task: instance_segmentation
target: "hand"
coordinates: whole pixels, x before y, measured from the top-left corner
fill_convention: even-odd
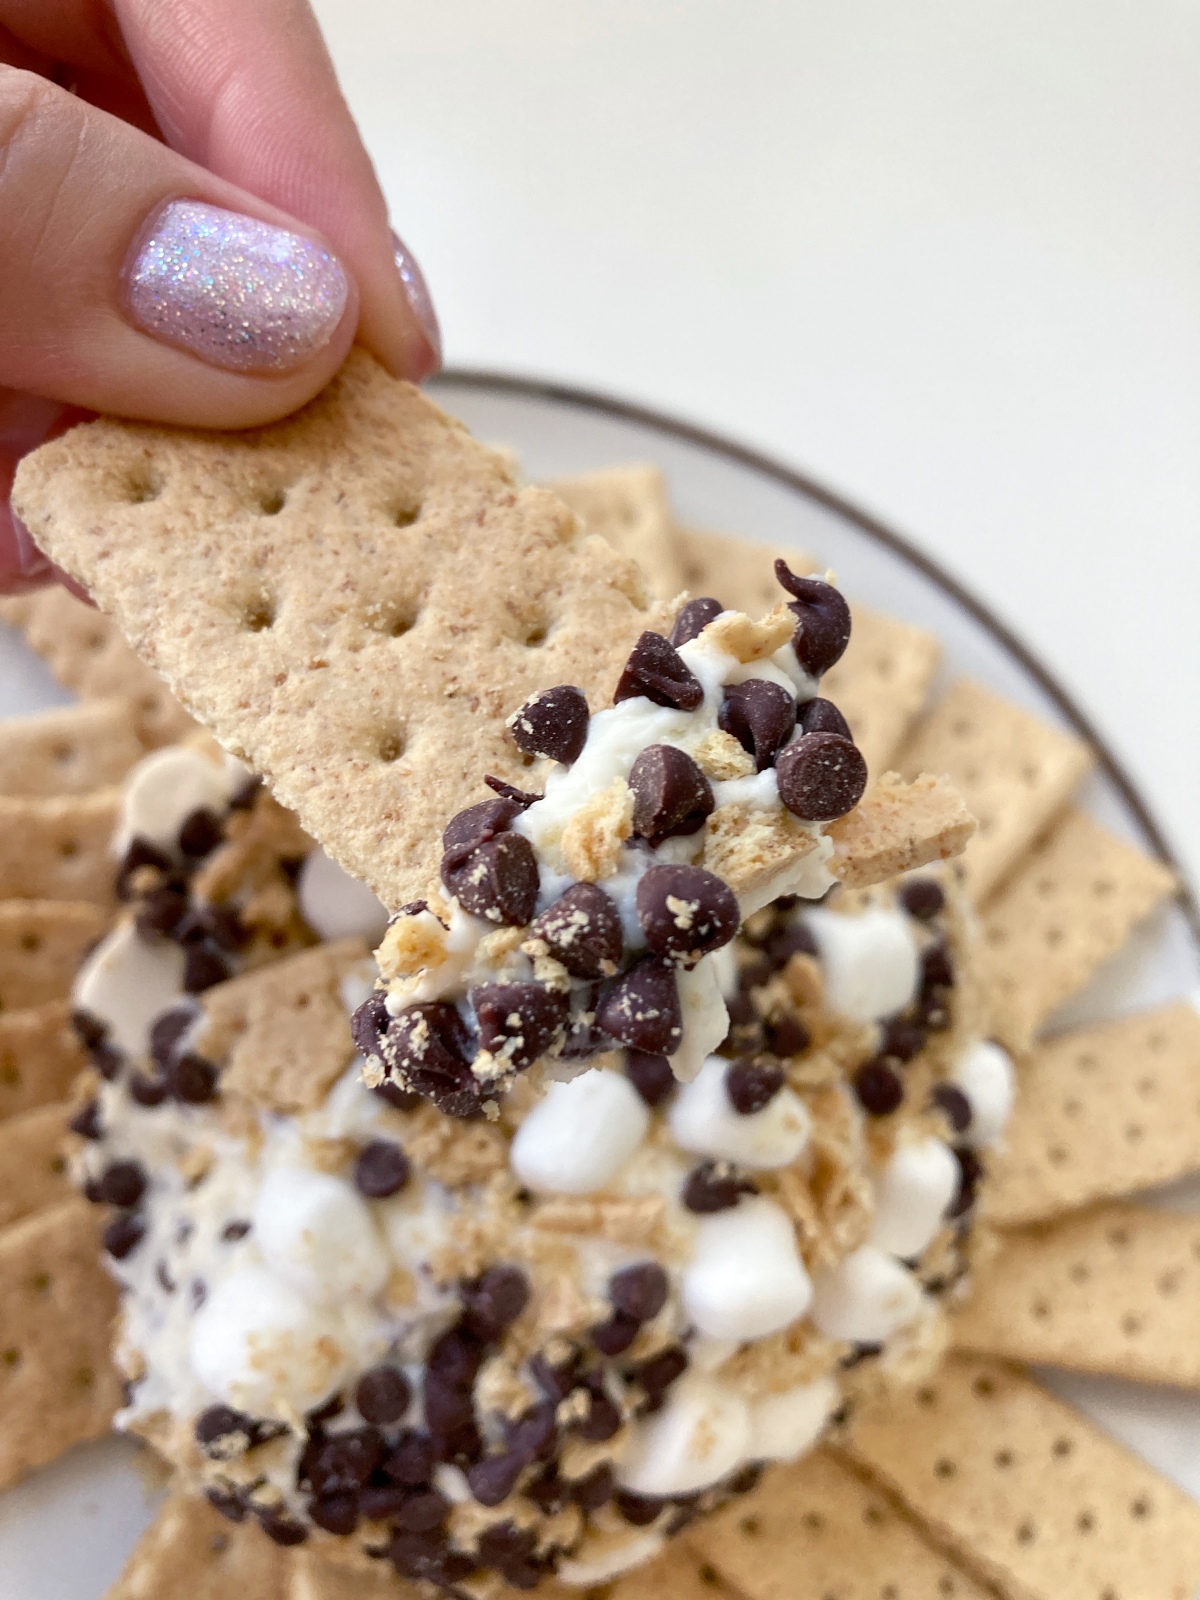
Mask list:
[[[439,326],[418,267],[389,229],[385,202],[306,0],[0,0],[0,482],[0,592],[19,592],[56,576],[7,507],[13,472],[20,456],[91,410],[196,427],[239,428],[275,420],[306,402],[328,381],[357,337],[392,373],[418,381],[440,364]]]

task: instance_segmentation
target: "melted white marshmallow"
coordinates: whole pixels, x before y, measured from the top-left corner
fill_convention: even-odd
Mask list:
[[[836,1267],[818,1276],[813,1290],[812,1321],[829,1338],[869,1344],[882,1343],[921,1314],[925,1300],[918,1280],[892,1257],[870,1244],[860,1247]]]
[[[388,1259],[366,1201],[347,1183],[332,1175],[299,1167],[281,1166],[269,1172],[261,1187],[253,1213],[255,1238],[268,1266],[300,1292],[314,1299],[334,1303],[351,1294],[372,1295],[384,1284],[389,1270]]]
[[[743,1398],[730,1388],[710,1378],[685,1376],[673,1386],[663,1410],[635,1424],[625,1455],[617,1470],[619,1481],[630,1491],[649,1496],[683,1495],[700,1490],[720,1481],[747,1459],[752,1434],[749,1408]]]
[[[694,969],[678,971],[676,979],[685,1026],[680,1049],[669,1058],[674,1076],[684,1084],[695,1078],[705,1060],[724,1040],[729,1030],[729,1018],[720,984],[719,973],[712,958],[700,961]]]
[[[78,973],[72,992],[72,1005],[93,1015],[108,1026],[111,1041],[130,1057],[142,1058],[147,1051],[149,1031],[155,1019],[183,998],[184,953],[178,945],[164,940],[143,940],[132,922],[125,922],[113,929],[88,957]]]
[[[650,1119],[645,1103],[622,1073],[592,1068],[568,1082],[552,1083],[518,1128],[509,1150],[512,1169],[522,1183],[537,1193],[586,1194],[594,1192],[609,1182],[645,1137]]]
[[[770,1199],[745,1199],[736,1207],[704,1218],[698,1226],[692,1256],[685,1270],[681,1290],[684,1307],[701,1333],[717,1339],[746,1340],[760,1338],[789,1325],[806,1311],[812,1297],[812,1286],[798,1254],[794,1229],[786,1213]]]
[[[573,1587],[590,1587],[604,1583],[648,1561],[660,1552],[665,1543],[665,1535],[649,1529],[620,1540],[594,1536],[586,1538],[576,1555],[562,1560],[556,1569],[555,1576],[560,1582]]]
[[[911,921],[904,913],[874,906],[857,915],[842,915],[818,908],[806,914],[805,921],[817,943],[827,1002],[834,1010],[857,1022],[878,1021],[902,1009],[915,997],[919,976],[919,958]]]
[[[735,1162],[750,1169],[767,1170],[789,1166],[801,1156],[811,1134],[811,1118],[801,1099],[785,1084],[762,1110],[745,1116],[737,1112],[727,1093],[726,1082],[730,1063],[719,1056],[710,1056],[694,1081],[681,1087],[669,1110],[669,1126],[676,1143],[685,1150]]]
[[[113,848],[122,856],[135,836],[170,854],[175,852],[181,824],[198,809],[223,814],[233,794],[249,774],[239,762],[187,745],[168,746],[145,757],[133,768],[125,780],[120,819]]]
[[[815,1444],[840,1401],[840,1392],[835,1379],[827,1375],[807,1384],[770,1396],[755,1403],[751,1409],[751,1442],[749,1454],[753,1460],[796,1460]]]
[[[918,1256],[933,1239],[959,1186],[960,1168],[950,1148],[940,1139],[930,1137],[900,1146],[876,1177],[874,1185],[875,1214],[869,1243],[903,1260]]]
[[[1016,1088],[1013,1064],[1007,1053],[998,1045],[990,1041],[980,1041],[967,1050],[953,1070],[953,1080],[965,1095],[971,1107],[972,1120],[964,1136],[967,1143],[982,1147],[994,1145],[1002,1138],[1013,1109]]]
[[[373,947],[378,945],[386,930],[389,918],[386,909],[367,885],[352,877],[320,848],[306,857],[297,879],[297,895],[302,916],[322,940],[329,941],[360,935]]]

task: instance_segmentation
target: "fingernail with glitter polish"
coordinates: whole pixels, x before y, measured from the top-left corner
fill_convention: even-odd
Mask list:
[[[411,311],[430,348],[432,362],[428,372],[438,371],[442,363],[442,340],[439,322],[426,281],[416,260],[396,233],[391,231],[395,264]]]
[[[127,279],[126,300],[130,317],[143,331],[219,367],[243,373],[282,373],[305,363],[328,343],[341,321],[349,293],[347,274],[336,257],[312,239],[229,210],[196,201],[179,200],[168,203],[152,217],[139,241]]]

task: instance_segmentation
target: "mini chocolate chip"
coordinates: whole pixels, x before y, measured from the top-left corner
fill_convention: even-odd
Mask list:
[[[654,865],[639,878],[636,893],[637,915],[649,949],[669,962],[691,967],[706,955],[726,945],[735,936],[741,919],[736,895],[721,878],[702,868],[684,865]]]
[[[621,1426],[621,1413],[606,1393],[591,1391],[589,1413],[574,1427],[578,1436],[590,1442],[603,1442],[613,1437]]]
[[[105,1040],[93,1047],[89,1052],[89,1059],[101,1076],[107,1081],[112,1082],[117,1080],[125,1063],[125,1057],[122,1051]]]
[[[627,1047],[652,1054],[673,1054],[682,1040],[682,1011],[674,972],[655,956],[649,955],[640,959],[627,973],[606,986],[597,1005],[596,1022],[601,1029]]]
[[[926,1030],[918,1024],[899,1016],[895,1016],[886,1020],[882,1026],[882,1037],[878,1055],[903,1063],[910,1062],[920,1051],[926,1042]]]
[[[310,1429],[320,1429],[327,1422],[345,1411],[345,1403],[340,1393],[335,1393],[305,1413],[305,1421]]]
[[[177,1044],[196,1019],[197,1011],[193,1005],[175,1005],[156,1018],[150,1029],[149,1042],[151,1058],[160,1066],[164,1067],[170,1062]]]
[[[498,1505],[511,1494],[521,1473],[528,1465],[527,1459],[513,1450],[503,1454],[487,1457],[471,1466],[467,1472],[467,1481],[475,1500],[484,1506],[491,1507]]]
[[[425,1484],[430,1481],[436,1462],[433,1441],[425,1434],[413,1429],[403,1431],[394,1444],[389,1448],[380,1465],[380,1470],[386,1478],[397,1484],[411,1487]]]
[[[667,1275],[657,1262],[644,1262],[623,1269],[612,1276],[608,1287],[609,1299],[616,1310],[640,1322],[645,1322],[656,1316],[666,1302],[669,1285]]]
[[[947,1214],[950,1219],[959,1217],[969,1211],[974,1203],[978,1186],[984,1174],[984,1168],[978,1155],[969,1145],[957,1145],[952,1148],[961,1172],[958,1193]]]
[[[96,1099],[87,1101],[73,1116],[68,1124],[71,1131],[88,1141],[95,1141],[104,1137],[104,1132],[99,1103]]]
[[[861,753],[853,742],[839,734],[819,732],[803,735],[778,755],[776,769],[780,798],[789,811],[803,821],[830,821],[849,813],[862,798],[867,782],[867,767]]]
[[[946,944],[938,942],[927,947],[921,957],[921,987],[923,996],[932,990],[954,987],[955,978],[953,962]]]
[[[585,1513],[597,1510],[612,1498],[615,1485],[613,1470],[609,1463],[602,1462],[583,1478],[571,1483],[571,1498]]]
[[[402,1089],[394,1081],[386,1080],[372,1087],[372,1092],[378,1096],[395,1109],[403,1113],[410,1113],[418,1109],[424,1102],[422,1096],[416,1092]]]
[[[140,1164],[134,1161],[119,1161],[108,1165],[97,1181],[97,1191],[102,1202],[127,1209],[136,1206],[144,1195],[147,1182],[146,1174]]]
[[[765,1108],[784,1086],[785,1074],[779,1066],[771,1064],[760,1064],[749,1058],[744,1058],[735,1062],[728,1068],[725,1078],[726,1093],[736,1112],[744,1116],[756,1114]]]
[[[180,827],[178,838],[179,850],[187,857],[195,860],[208,856],[224,839],[224,824],[218,814],[207,808],[199,808],[188,815]]]
[[[477,1569],[477,1560],[448,1549],[441,1529],[423,1533],[396,1532],[388,1545],[388,1557],[400,1574],[413,1579],[423,1580],[452,1595],[456,1592],[455,1586]]]
[[[785,561],[777,558],[774,568],[777,581],[796,601],[788,606],[799,621],[792,640],[800,665],[813,677],[820,677],[841,658],[851,637],[851,619],[849,607],[839,590],[822,580],[798,577],[789,570]]]
[[[569,1501],[569,1487],[558,1474],[556,1468],[550,1467],[524,1486],[522,1492],[524,1496],[532,1501],[548,1516],[553,1516],[560,1512]]]
[[[756,770],[760,772],[771,766],[777,753],[791,737],[796,725],[797,709],[793,694],[781,684],[764,679],[750,678],[741,683],[725,686],[718,721],[719,727],[732,736],[754,757]]]
[[[506,1442],[510,1450],[521,1455],[528,1463],[540,1457],[544,1459],[554,1455],[557,1443],[557,1403],[552,1399],[534,1405],[506,1427]]]
[[[884,1345],[876,1342],[858,1342],[850,1353],[842,1358],[840,1365],[844,1369],[851,1369],[879,1355],[882,1351]]]
[[[907,913],[919,921],[928,921],[937,916],[945,907],[945,895],[941,885],[934,879],[917,877],[908,879],[901,884],[898,897]]]
[[[641,1527],[647,1526],[659,1516],[668,1502],[656,1497],[640,1495],[628,1490],[618,1489],[614,1497],[614,1505],[624,1520],[634,1526]]]
[[[669,745],[655,744],[646,747],[635,759],[628,780],[633,796],[633,832],[656,848],[667,838],[697,833],[714,809],[715,801],[708,779],[694,760],[683,751]]]
[[[659,634],[646,631],[641,634],[626,663],[614,694],[614,704],[639,696],[644,696],[659,705],[687,711],[695,710],[703,701],[703,688],[669,641]]]
[[[716,619],[725,609],[719,601],[711,597],[699,597],[689,601],[678,613],[669,637],[671,645],[678,647],[697,637],[709,623]]]
[[[173,1098],[187,1104],[204,1104],[216,1098],[219,1069],[214,1063],[197,1054],[188,1052],[170,1063],[167,1074],[168,1081]]]
[[[469,1390],[485,1358],[484,1344],[460,1326],[447,1330],[436,1339],[427,1356],[427,1368],[429,1372],[457,1389]]]
[[[157,935],[165,937],[172,935],[189,912],[189,902],[187,894],[170,887],[162,887],[153,891],[141,901],[136,914],[135,921],[139,933],[149,936]]]
[[[513,801],[505,798],[483,800],[454,815],[444,830],[442,838],[443,847],[446,852],[459,851],[468,852],[483,843],[505,832],[524,808]]]
[[[528,1304],[531,1292],[528,1278],[521,1268],[509,1265],[497,1265],[487,1269],[464,1288],[463,1299],[464,1314],[462,1324],[465,1331],[486,1342],[495,1340],[517,1319]]]
[[[564,764],[572,764],[583,751],[587,738],[590,716],[587,700],[582,690],[570,685],[559,685],[535,695],[508,719],[507,725],[517,746],[526,754],[547,757]]]
[[[322,1495],[345,1491],[357,1491],[369,1480],[384,1458],[387,1443],[377,1428],[365,1426],[331,1435],[320,1442],[307,1468],[307,1480],[314,1493]]]
[[[960,1134],[966,1132],[972,1122],[972,1109],[968,1098],[961,1089],[951,1083],[939,1083],[934,1087],[931,1097],[933,1103],[945,1113],[954,1132]]]
[[[765,1030],[767,1047],[772,1054],[781,1057],[792,1057],[804,1053],[811,1045],[811,1036],[807,1027],[798,1019],[789,1015],[783,1015],[766,1021]]]
[[[150,1109],[162,1104],[169,1094],[169,1086],[164,1076],[151,1077],[139,1071],[132,1071],[129,1076],[127,1086],[132,1099],[140,1106]]]
[[[581,1363],[578,1351],[566,1361],[556,1365],[550,1364],[542,1353],[538,1351],[530,1360],[530,1371],[539,1386],[555,1403],[565,1399],[576,1384]]]
[[[597,1350],[609,1357],[615,1357],[630,1348],[636,1338],[640,1328],[638,1320],[620,1311],[616,1311],[607,1319],[589,1329],[590,1340]]]
[[[408,1182],[411,1170],[407,1156],[399,1145],[389,1140],[377,1139],[370,1142],[360,1150],[355,1163],[354,1177],[355,1185],[366,1198],[382,1199],[398,1193]]]
[[[441,880],[464,910],[498,926],[523,926],[531,920],[535,908],[539,882],[536,854],[530,841],[521,834],[501,833],[466,852],[458,850],[448,851],[442,860]]]
[[[438,1435],[453,1436],[457,1430],[471,1424],[474,1418],[473,1406],[470,1392],[436,1373],[430,1372],[426,1377],[424,1388],[424,1399],[426,1422],[431,1431]]]
[[[339,1491],[317,1497],[309,1502],[308,1513],[312,1521],[319,1527],[332,1534],[345,1537],[353,1533],[357,1527],[359,1519],[359,1503],[357,1494],[349,1491]]]
[[[359,1379],[355,1392],[355,1402],[360,1414],[369,1423],[383,1425],[398,1422],[408,1409],[412,1395],[411,1386],[405,1374],[393,1365],[381,1364],[370,1369]]]
[[[170,858],[146,839],[135,836],[126,851],[119,868],[116,883],[118,897],[123,900],[129,899],[130,881],[138,869],[148,867],[165,874],[171,870]]]
[[[569,1002],[566,994],[536,982],[482,985],[470,991],[469,997],[478,1024],[480,1048],[514,1071],[524,1070],[562,1040],[568,1018]]]
[[[228,803],[231,810],[239,811],[252,809],[263,789],[263,780],[258,775],[248,775],[242,782]]]
[[[221,1232],[221,1239],[226,1242],[236,1242],[247,1236],[251,1230],[251,1221],[244,1219],[235,1219],[226,1224]]]
[[[208,1502],[220,1515],[235,1523],[244,1521],[247,1514],[247,1504],[238,1492],[211,1487],[205,1490],[205,1496]]]
[[[625,1051],[625,1070],[632,1084],[647,1106],[656,1107],[664,1103],[677,1087],[677,1081],[665,1055],[648,1053],[635,1049]]]
[[[194,1426],[194,1438],[204,1452],[218,1459],[226,1459],[248,1447],[253,1428],[252,1420],[246,1415],[226,1405],[216,1404],[207,1408],[197,1416]]]
[[[103,1249],[115,1259],[123,1260],[140,1244],[145,1232],[145,1222],[134,1213],[125,1212],[117,1215],[107,1226],[103,1235]]]
[[[692,1170],[684,1184],[681,1195],[683,1206],[696,1214],[709,1214],[732,1208],[738,1204],[743,1195],[758,1193],[753,1181],[741,1176],[726,1162],[708,1160],[699,1164]]]
[[[620,914],[613,899],[596,884],[580,882],[575,884],[534,921],[530,929],[530,938],[544,940],[552,954],[572,976],[583,979],[594,979],[611,976],[616,972],[623,952],[623,940]]]
[[[452,1506],[450,1501],[435,1488],[411,1490],[393,1516],[394,1525],[405,1532],[416,1533],[430,1532],[443,1526],[448,1519]]]
[[[689,1359],[685,1351],[680,1346],[671,1346],[644,1362],[636,1368],[632,1376],[651,1398],[658,1399],[688,1369]]]
[[[183,987],[186,993],[193,994],[201,993],[226,980],[230,975],[230,967],[214,943],[205,942],[186,946],[184,953]]]
[[[308,1529],[298,1521],[274,1509],[260,1510],[251,1507],[262,1529],[273,1542],[284,1547],[296,1546],[305,1542],[308,1537]]]
[[[804,734],[821,732],[837,734],[847,739],[853,738],[850,727],[842,713],[832,701],[818,696],[807,701],[799,708],[797,721]]]
[[[895,1111],[903,1101],[905,1094],[904,1083],[900,1076],[882,1060],[875,1058],[860,1068],[854,1076],[853,1083],[858,1100],[868,1114],[877,1117],[889,1115]]]
[[[351,1033],[360,1051],[381,1060],[401,1090],[414,1090],[446,1114],[459,1117],[477,1115],[481,1096],[480,1085],[471,1072],[469,1060],[470,1043],[466,1028],[454,1005],[444,1001],[427,1002],[407,1007],[394,1017],[389,1015],[384,995],[374,994],[358,1008],[352,1020]]]
[[[408,1492],[402,1485],[373,1480],[358,1493],[358,1504],[362,1515],[369,1520],[389,1521],[404,1503]]]
[[[751,1492],[758,1487],[763,1475],[762,1463],[752,1462],[741,1468],[728,1480],[726,1487],[729,1493],[735,1495],[743,1495]]]
[[[521,790],[493,775],[485,774],[484,782],[492,791],[503,799],[513,802],[523,811],[542,799],[543,795]],[[426,909],[425,902],[420,902],[422,909]]]
[[[777,969],[785,966],[792,956],[797,954],[817,957],[818,951],[815,939],[809,927],[803,920],[797,919],[769,937],[767,948],[769,960]]]
[[[72,1028],[84,1049],[90,1052],[104,1042],[109,1031],[108,1024],[83,1008],[76,1008],[70,1012],[70,1021]]]

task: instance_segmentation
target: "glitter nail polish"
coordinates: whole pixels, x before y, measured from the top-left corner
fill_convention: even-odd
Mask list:
[[[432,371],[440,367],[442,359],[442,340],[439,322],[427,284],[418,263],[394,229],[391,233],[394,261],[404,289],[405,296],[416,321],[427,341],[433,358]]]
[[[306,361],[329,341],[341,320],[350,287],[340,262],[318,243],[289,231],[234,212],[195,201],[170,201],[152,218],[127,276],[126,301],[131,318],[149,335],[185,349],[216,366],[245,373],[284,372]]]

